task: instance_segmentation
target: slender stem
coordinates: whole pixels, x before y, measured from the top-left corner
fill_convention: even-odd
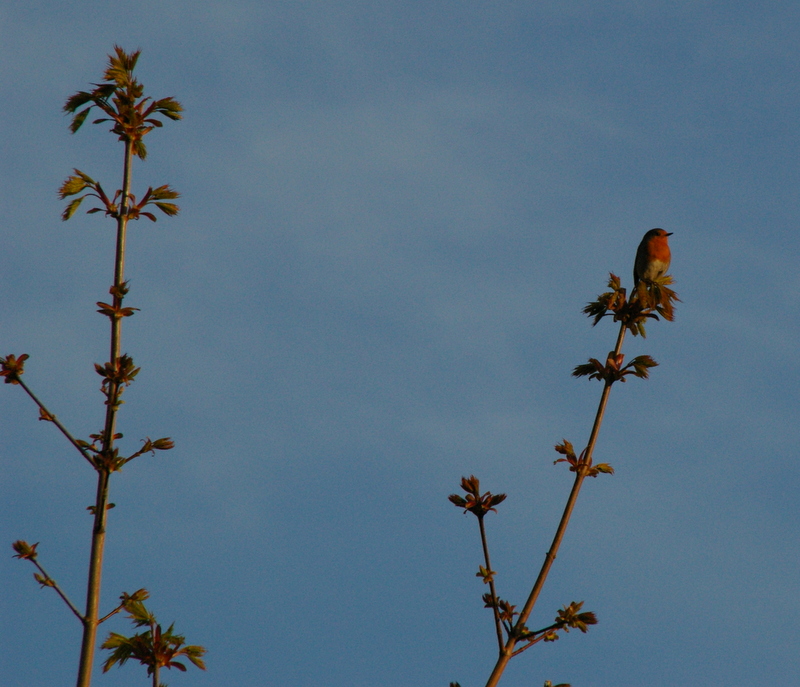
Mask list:
[[[625,335],[627,331],[627,325],[623,322],[620,327],[614,351],[614,354],[618,356],[621,351],[622,345],[624,341]]]
[[[133,145],[131,141],[126,141],[123,176],[122,194],[118,220],[115,263],[114,283],[115,291],[124,281],[126,233],[128,218],[131,170],[132,166]],[[111,318],[111,326],[110,359],[113,364],[119,356],[121,345],[121,318]],[[123,297],[116,291],[113,303],[115,307],[120,307]]]
[[[100,463],[97,468],[98,476],[88,580],[86,609],[77,687],[90,687],[97,633],[106,529],[110,468]],[[125,245],[129,200],[133,145],[129,139],[125,144],[125,150],[121,204],[118,218],[113,295],[115,307],[120,307],[123,297],[119,289],[124,281]],[[120,383],[110,379],[107,389],[106,416],[100,457],[110,458],[113,452],[117,412],[119,405]],[[121,347],[121,318],[112,317],[111,323],[110,363],[115,368],[118,364]]]
[[[124,608],[124,604],[120,604],[118,607],[113,610],[103,617],[98,620],[98,625],[101,624],[112,617],[120,612]]]
[[[107,468],[101,466],[98,471],[94,526],[92,536],[87,594],[86,610],[77,685],[81,687],[89,687],[91,681],[98,622],[103,557],[105,541],[106,507],[108,500],[108,491],[109,473]]]
[[[607,381],[604,385],[588,444],[585,450],[563,513],[550,548],[529,596],[509,637],[487,682],[485,687],[496,687],[509,661],[514,654],[517,641],[517,635],[527,621],[547,578],[562,541],[583,482],[591,465],[591,460],[605,411],[611,386]],[[624,340],[626,328],[623,322],[617,338],[614,355],[619,355]]]
[[[524,645],[520,648],[513,651],[511,655],[512,658],[522,653],[533,646],[544,638],[544,635],[528,641],[528,643]]]
[[[75,606],[61,589],[54,579],[48,574],[35,558],[30,559],[42,574],[47,581],[49,586],[53,588],[81,622],[83,622],[84,618]]]
[[[159,687],[159,655],[158,648],[156,645],[156,623],[154,619],[150,624],[151,632],[151,639],[153,647],[153,654],[154,661],[153,666],[152,687]]]
[[[584,453],[584,461],[587,470],[591,465],[593,453],[604,415],[611,387],[611,383],[607,382],[604,386],[594,423],[587,446]],[[626,324],[622,323],[613,354],[615,357],[620,353],[624,339],[626,330]]]
[[[545,638],[547,632],[557,628],[559,624],[553,624],[545,628],[544,628],[533,633],[534,635],[538,635],[540,636],[526,640],[528,643],[513,652],[511,657],[518,655]]]
[[[499,651],[502,652],[504,647],[503,631],[498,606],[498,599],[493,578],[483,516],[478,517],[480,533],[486,568],[489,574],[489,584],[492,601],[492,606],[494,617]]]
[[[90,464],[95,467],[94,461],[89,452],[84,449],[58,419],[50,412],[25,383],[20,377],[16,377],[17,382],[44,413],[47,417],[62,433]]]

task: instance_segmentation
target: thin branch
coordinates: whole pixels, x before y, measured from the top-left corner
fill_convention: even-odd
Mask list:
[[[526,640],[529,642],[520,648],[513,651],[511,655],[512,658],[520,654],[526,650],[530,648],[543,639],[544,639],[544,635],[531,640]]]
[[[492,572],[486,535],[483,516],[478,516],[479,527],[486,568],[489,574],[489,584],[492,601],[492,606],[498,643],[499,652],[502,653],[504,647],[503,626],[500,617],[498,605],[498,597],[496,593]]]
[[[125,601],[116,608],[103,617],[98,620],[98,625],[101,624],[123,610],[125,605]]]
[[[42,574],[47,582],[46,586],[52,587],[55,590],[70,609],[81,622],[85,624],[85,618],[61,589],[57,583],[45,570],[35,558],[29,558]]]
[[[581,464],[577,471],[574,483],[550,548],[547,553],[538,577],[510,635],[487,682],[485,687],[496,687],[514,651],[517,641],[516,634],[525,624],[532,611],[558,552],[583,482],[591,465],[591,460],[604,415],[612,383],[605,382],[588,444],[583,453]],[[625,335],[626,325],[622,323],[614,351],[615,356],[620,354]]]
[[[522,647],[516,650],[512,653],[512,657],[521,653],[545,638],[549,632],[558,628],[560,624],[556,623],[530,634],[535,635],[540,635],[537,637],[533,637],[526,640],[528,643]]]
[[[153,666],[152,683],[153,687],[160,687],[159,672],[160,664],[158,658],[156,644],[156,622],[154,617],[150,624],[151,636],[153,641],[154,659]]]
[[[110,470],[107,466],[97,469],[98,477],[87,588],[86,619],[82,641],[77,687],[90,687],[98,622],[106,528]],[[125,142],[123,173],[123,185],[121,191],[121,207],[117,222],[117,233],[113,293],[113,304],[115,308],[121,307],[123,296],[125,243],[128,215],[133,145],[129,137]],[[105,421],[101,454],[106,457],[111,456],[113,449],[121,383],[109,378]],[[121,347],[121,318],[111,318],[110,364],[118,369]]]
[[[56,426],[68,440],[95,469],[96,467],[95,463],[89,452],[85,450],[57,418],[44,405],[19,376],[14,379],[25,391],[37,405],[46,416],[49,421],[53,422]]]

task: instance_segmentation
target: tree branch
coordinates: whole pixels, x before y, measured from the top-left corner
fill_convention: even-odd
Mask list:
[[[487,682],[485,687],[496,687],[510,659],[513,655],[517,641],[516,636],[525,624],[532,611],[558,552],[583,482],[590,468],[592,456],[604,415],[610,390],[613,382],[606,381],[604,385],[588,444],[581,457],[580,466],[577,470],[575,480],[560,521],[550,548],[529,596],[513,628],[505,645],[501,650],[498,660]],[[613,355],[619,355],[625,336],[626,324],[622,323]]]
[[[76,617],[85,625],[85,618],[66,595],[56,582],[45,570],[41,565],[36,558],[29,558],[41,573],[44,578],[45,582],[40,582],[43,586],[47,586],[53,588],[67,605]]]
[[[498,598],[496,591],[492,572],[483,516],[478,516],[480,533],[486,568],[489,574],[488,582],[492,599],[492,607],[494,618],[499,651],[502,653],[504,646],[503,626],[501,622],[498,606]]]
[[[56,426],[68,440],[95,469],[96,467],[93,457],[78,442],[57,418],[55,415],[50,412],[20,377],[16,377],[15,381],[20,385],[40,409],[42,413],[42,417],[56,425]]]

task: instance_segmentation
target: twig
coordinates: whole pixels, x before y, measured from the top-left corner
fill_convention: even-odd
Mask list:
[[[52,587],[59,595],[79,620],[83,623],[85,623],[85,618],[61,589],[54,579],[50,576],[35,558],[29,558],[42,574],[46,581],[46,586]]]
[[[580,466],[577,471],[574,483],[553,540],[537,579],[504,647],[502,647],[496,664],[487,682],[485,687],[496,687],[511,657],[515,655],[514,651],[517,641],[517,635],[526,622],[532,611],[558,552],[583,482],[591,465],[591,460],[603,418],[612,382],[607,380],[604,385],[588,444],[583,454]],[[619,355],[625,336],[626,324],[622,322],[613,355]]]
[[[553,624],[540,630],[530,633],[535,636],[525,640],[529,643],[516,650],[512,653],[512,657],[521,653],[545,638],[549,632],[560,627],[558,623]],[[534,635],[540,635],[537,637]]]
[[[499,651],[502,652],[504,647],[503,627],[501,622],[498,605],[498,599],[493,578],[485,529],[484,522],[484,518],[481,514],[478,518],[481,539],[486,567],[489,574],[489,584],[492,601],[492,606],[494,617]]]
[[[41,410],[49,421],[53,422],[56,426],[68,440],[95,469],[96,467],[95,463],[89,452],[85,450],[57,418],[54,414],[52,414],[25,383],[19,375],[14,379],[25,391],[37,405]]]

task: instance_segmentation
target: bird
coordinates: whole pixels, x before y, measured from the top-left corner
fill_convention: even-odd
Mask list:
[[[635,288],[640,280],[652,281],[663,276],[670,266],[671,254],[667,238],[673,234],[660,228],[655,228],[647,231],[637,249],[633,273]]]

